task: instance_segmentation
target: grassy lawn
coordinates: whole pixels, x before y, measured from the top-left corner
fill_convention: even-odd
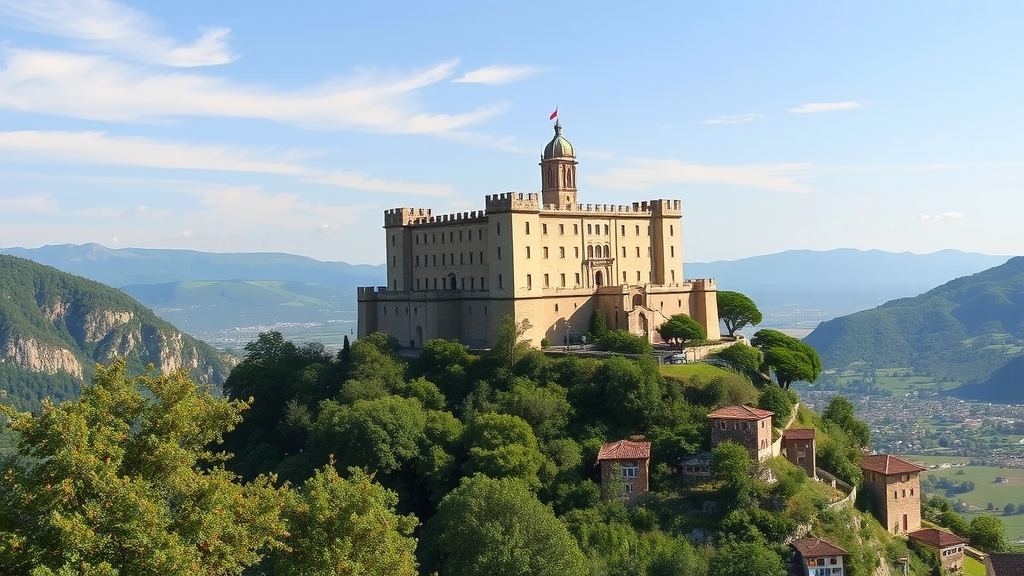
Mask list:
[[[985,466],[963,466],[922,472],[924,476],[944,477],[957,483],[969,480],[975,483],[975,489],[969,492],[956,494],[946,494],[947,497],[955,497],[973,508],[965,517],[968,521],[981,514],[990,514],[998,517],[1005,527],[1005,534],[1011,542],[1024,539],[1024,514],[1003,515],[1003,508],[1009,502],[1016,506],[1024,502],[1024,469],[1016,469]],[[994,483],[996,476],[1007,478],[1007,483]],[[988,502],[995,506],[993,511],[986,510]],[[924,460],[929,457],[912,457],[914,461]],[[942,459],[952,461],[952,457]]]
[[[983,563],[969,557],[965,557],[964,566],[964,574],[967,576],[986,576],[986,570]]]
[[[734,372],[713,365],[702,363],[695,363],[691,364],[669,365],[661,365],[661,374],[686,378],[691,376],[712,377],[734,374]]]

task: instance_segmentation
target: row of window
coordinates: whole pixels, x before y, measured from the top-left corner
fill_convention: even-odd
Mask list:
[[[467,277],[458,278],[454,275],[450,275],[446,278],[416,278],[415,290],[467,290]],[[469,282],[468,289],[473,290],[477,289],[476,277],[468,277]],[[485,290],[485,277],[479,277],[479,290]],[[499,275],[499,282],[502,276]]]
[[[382,311],[384,316],[388,315],[388,306],[382,306]],[[473,313],[472,306],[468,306],[468,315],[472,316]],[[394,310],[394,314],[397,316],[399,313],[399,307],[395,305]],[[483,308],[483,315],[487,316],[488,310],[486,305]],[[413,315],[418,315],[418,306],[413,309]],[[409,313],[409,308],[407,305],[405,308],[405,314],[408,315]]]
[[[907,496],[907,491],[908,490],[904,489],[900,491],[902,494],[902,498],[906,498]],[[894,489],[893,494],[893,499],[899,499],[899,497],[897,493],[898,491]],[[910,496],[913,497],[914,495],[914,488],[910,488]]]
[[[415,244],[437,244],[440,236],[440,244],[445,244],[445,232],[414,234]],[[458,242],[473,241],[473,230],[448,231],[448,243],[455,243],[458,236]],[[587,224],[587,235],[601,234],[602,224]],[[558,224],[558,231],[559,235],[565,235],[565,224]],[[610,229],[609,224],[603,224],[603,235],[609,235]],[[542,223],[542,234],[548,235],[548,224]],[[579,224],[573,224],[573,235],[579,235]],[[483,229],[476,229],[478,241],[482,241]],[[496,234],[501,236],[501,222],[496,222]],[[391,242],[393,248],[397,243],[397,235],[392,233]],[[525,222],[525,234],[530,235],[530,222]],[[626,236],[626,225],[621,225],[621,235]],[[635,235],[640,236],[640,226],[635,224]],[[674,236],[674,225],[669,225],[670,236]],[[647,226],[647,235],[650,236],[650,226]]]
[[[445,238],[446,234],[443,232],[433,232],[428,235],[428,233],[418,234],[414,234],[414,240],[417,245],[421,244],[421,237],[423,244],[438,244],[438,236],[440,236],[440,244],[445,244]],[[455,238],[457,233],[458,242],[467,241],[473,241],[473,230],[460,230],[458,231],[449,231],[447,235],[448,237],[448,243],[452,243],[456,242]],[[483,228],[477,229],[477,240],[482,242]],[[393,247],[396,245],[396,235],[392,234],[391,242]],[[500,235],[500,223],[498,232]],[[466,233],[464,238],[464,232]]]
[[[479,255],[478,260],[474,262],[474,252],[463,253],[459,252],[459,265],[465,265],[467,260],[466,256],[468,253],[468,264],[472,265],[477,263],[484,264],[484,252],[480,250],[477,254]],[[455,265],[455,253],[441,253],[441,266]],[[431,259],[426,255],[422,255],[422,266],[438,266],[437,254],[433,254]],[[421,267],[421,255],[415,255],[415,267]],[[500,247],[498,253],[500,260]]]
[[[610,258],[610,249],[608,245],[602,246],[587,246],[587,258]],[[459,265],[467,265],[466,256],[468,253],[468,264],[472,265],[476,263],[484,264],[484,251],[478,251],[479,259],[475,262],[473,252],[459,253]],[[422,266],[438,266],[437,254],[432,255],[422,255]],[[441,253],[441,265],[455,265],[455,253]],[[549,247],[544,246],[542,250],[543,258],[549,258]],[[526,259],[532,258],[532,247],[526,246]],[[421,255],[415,255],[415,267],[421,267]],[[565,259],[565,247],[559,247],[559,258]],[[499,245],[496,249],[497,259],[502,259],[502,249]],[[579,259],[579,247],[574,247],[574,257]],[[627,258],[627,248],[622,246],[622,256]],[[636,247],[636,257],[640,257],[642,248]],[[393,255],[392,267],[397,267],[397,258]],[[670,246],[670,255],[674,258],[674,246]],[[651,257],[651,248],[647,247],[647,256]],[[676,281],[672,272],[672,281]],[[637,281],[641,280],[638,275]]]
[[[601,235],[603,225],[603,235],[610,235],[610,226],[607,224],[586,224],[587,235]],[[548,223],[541,223],[541,231],[543,235],[548,235]],[[565,224],[558,224],[558,235],[565,235]],[[627,233],[627,227],[624,223],[620,229],[620,235],[625,237]],[[579,235],[579,225],[573,223],[573,235]],[[525,234],[530,234],[530,222],[525,222]],[[669,235],[674,237],[674,225],[669,225]],[[640,236],[640,225],[635,225],[635,235]],[[649,224],[646,228],[648,237],[652,233]],[[500,236],[500,222],[497,229]]]

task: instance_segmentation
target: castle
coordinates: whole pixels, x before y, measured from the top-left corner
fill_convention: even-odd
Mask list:
[[[358,288],[358,336],[380,331],[395,336],[401,345],[417,349],[432,338],[455,339],[474,348],[487,348],[493,343],[500,318],[510,313],[517,322],[528,318],[532,327],[523,337],[538,345],[544,337],[554,344],[576,344],[588,330],[593,309],[600,309],[609,329],[624,329],[656,342],[655,329],[676,313],[688,314],[704,326],[711,341],[721,338],[714,279],[683,280],[680,201],[662,199],[622,205],[585,205],[577,203],[576,156],[559,123],[554,124],[555,136],[545,147],[541,162],[542,193],[505,193],[485,196],[485,210],[435,216],[429,208],[398,208],[385,211],[387,286]]]

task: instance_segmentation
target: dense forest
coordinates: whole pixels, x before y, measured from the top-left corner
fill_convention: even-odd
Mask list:
[[[224,384],[224,398],[197,387],[184,375],[128,377],[123,361],[101,371],[77,401],[45,406],[36,417],[5,409],[22,439],[18,457],[9,457],[0,506],[0,572],[7,574],[291,574],[592,575],[782,575],[790,552],[785,543],[796,534],[826,537],[849,551],[847,574],[864,576],[908,553],[905,543],[893,538],[871,517],[849,506],[829,506],[844,496],[780,458],[755,463],[744,448],[726,441],[711,452],[712,477],[684,482],[674,468],[682,458],[710,449],[707,414],[718,407],[749,402],[776,413],[779,427],[794,413],[796,393],[757,378],[758,387],[743,370],[710,370],[705,377],[667,378],[653,359],[549,357],[520,341],[516,323],[506,318],[493,353],[475,357],[457,342],[433,340],[408,364],[397,353],[397,343],[382,333],[370,335],[333,355],[317,344],[296,345],[274,332],[261,334]],[[801,407],[795,412],[798,425],[818,429],[818,465],[855,484],[861,480],[857,461],[870,438],[848,402],[840,396],[819,416]],[[595,459],[604,443],[639,437],[652,443],[650,494],[627,506],[615,481],[602,485]],[[928,574],[927,558],[914,556],[912,573]],[[747,354],[724,353],[739,363]]]

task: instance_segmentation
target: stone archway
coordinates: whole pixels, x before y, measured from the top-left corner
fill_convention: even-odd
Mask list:
[[[645,314],[641,312],[638,316],[638,321],[639,329],[641,333],[640,335],[646,338],[649,338],[649,327],[648,320]]]
[[[447,288],[451,290],[457,290],[457,278],[454,273],[450,273],[448,277],[449,281]]]
[[[600,287],[603,285],[603,275],[602,271],[596,271],[594,276],[595,286]]]
[[[632,304],[633,308],[643,307],[644,301],[643,294],[634,294],[632,300]]]

